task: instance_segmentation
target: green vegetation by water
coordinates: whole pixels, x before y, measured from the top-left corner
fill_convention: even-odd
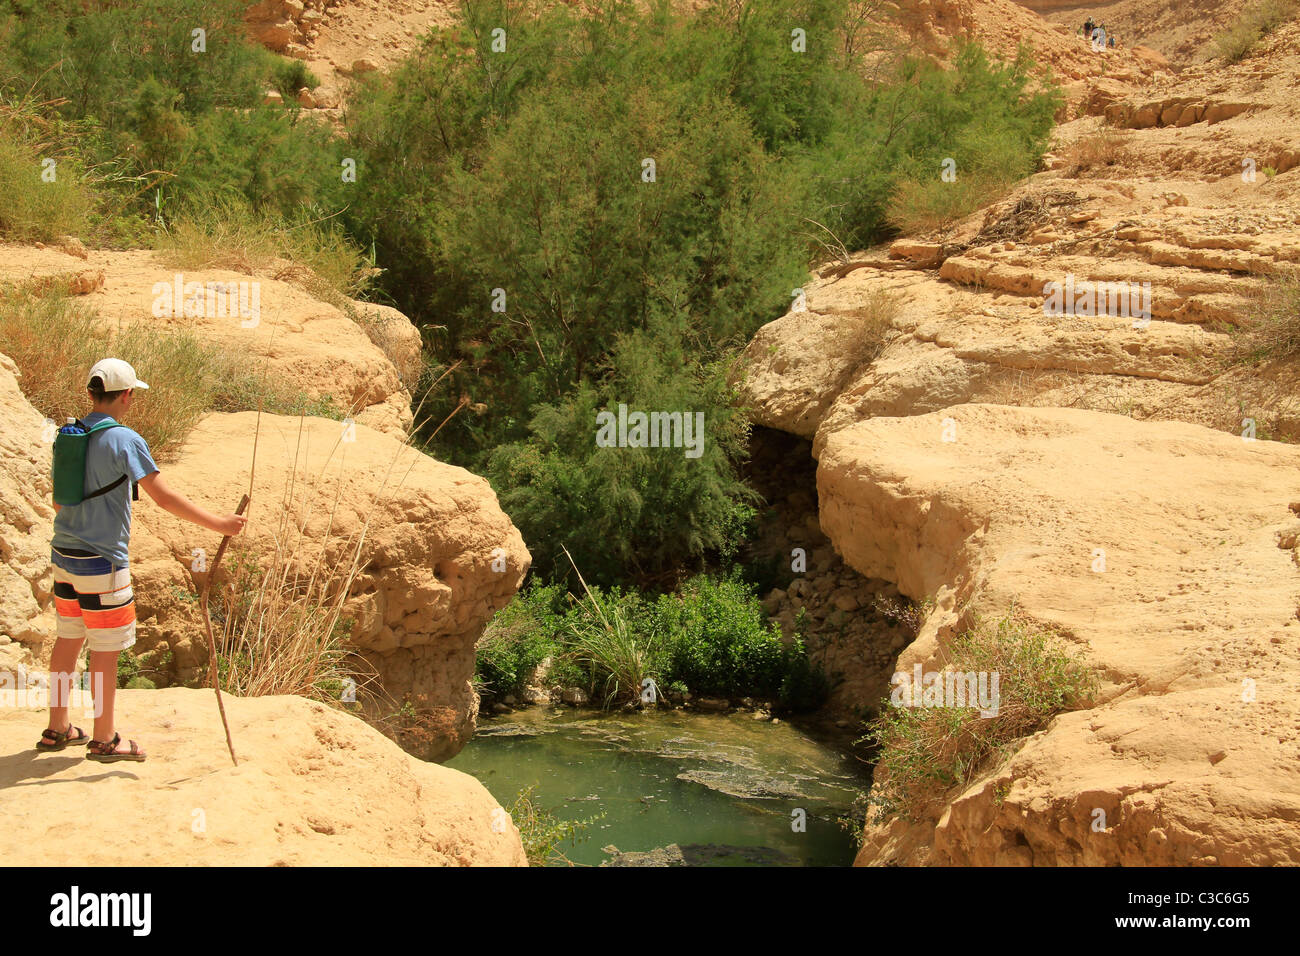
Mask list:
[[[653,680],[660,691],[717,697],[750,697],[773,701],[792,710],[807,710],[821,703],[827,691],[825,679],[798,636],[785,643],[777,626],[768,620],[751,585],[738,577],[698,575],[675,592],[652,598],[635,591],[593,589],[579,602],[558,586],[531,585],[495,617],[478,647],[477,674],[484,696],[497,699],[509,694],[519,695],[547,660],[551,664],[541,683],[551,688],[581,687],[595,704],[612,705],[638,699],[644,678]]]
[[[578,865],[644,865],[651,850],[660,862],[679,861],[678,865],[797,865],[848,866],[854,858],[855,840],[837,821],[852,812],[853,798],[867,786],[862,764],[788,724],[755,721],[748,714],[700,716],[680,711],[626,715],[585,713],[562,708],[536,708],[480,723],[478,735],[447,765],[479,778],[503,807],[514,806],[517,793],[531,787],[530,805],[549,812],[558,821],[589,821],[573,839],[559,838],[554,847],[562,857]]]

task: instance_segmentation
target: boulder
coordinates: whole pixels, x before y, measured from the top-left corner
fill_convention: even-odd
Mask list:
[[[1300,754],[1295,737],[1275,730],[1300,724],[1297,606],[1300,602],[1300,493],[1295,485],[1300,449],[1175,422],[1150,423],[1075,409],[961,405],[928,415],[865,421],[828,435],[817,470],[823,527],[847,562],[866,576],[889,576],[912,599],[935,598],[936,610],[898,660],[900,670],[938,667],[946,640],[977,617],[999,617],[1014,605],[1031,620],[1060,634],[1102,676],[1102,691],[1092,707],[1059,716],[1002,763],[993,764],[924,822],[869,825],[858,863],[997,864],[1012,852],[1037,865],[1294,864],[1300,862],[1300,785],[1293,770]],[[942,441],[944,418],[957,422],[957,441]],[[1098,808],[1105,812],[1105,830],[1090,829]]]
[[[52,577],[49,560],[54,512],[51,500],[51,450],[55,426],[36,411],[20,391],[18,369],[9,357],[0,354],[0,670],[13,671],[20,665],[31,664],[54,637],[55,623],[52,608]]]
[[[305,538],[301,561],[327,568],[346,568],[359,538],[362,569],[353,581],[343,613],[354,621],[349,641],[376,670],[384,693],[395,702],[410,697],[427,718],[433,759],[445,759],[459,751],[473,733],[478,701],[472,687],[476,642],[489,618],[514,595],[530,566],[531,556],[485,479],[436,460],[386,434],[363,425],[262,414],[249,525],[233,544],[223,576],[241,560],[260,562],[281,542]],[[195,548],[213,556],[220,537],[159,509],[145,495],[135,508],[132,553],[141,636],[139,652],[165,644],[173,652],[180,677],[192,679],[206,670],[206,645],[194,606],[183,597],[207,576],[193,571]],[[191,433],[174,460],[161,469],[170,485],[213,512],[230,513],[248,488],[258,415],[247,413],[207,415]]]
[[[226,268],[189,269],[171,265],[163,254],[148,252],[96,252],[92,264],[106,276],[93,301],[106,333],[138,321],[162,330],[189,331],[210,342],[246,356],[259,370],[264,362],[268,379],[287,392],[298,392],[314,400],[328,396],[341,411],[350,411],[356,420],[400,438],[412,424],[410,395],[403,380],[413,383],[419,368],[419,331],[398,310],[370,303],[352,303],[357,320],[335,305],[319,300],[291,278],[302,272],[287,261],[274,264],[265,276]],[[0,281],[63,275],[66,260],[51,250],[19,249],[0,266]],[[245,319],[238,314],[241,294],[250,316]]]
[[[0,707],[0,753],[0,789],[5,795],[5,825],[0,831],[0,855],[13,866],[72,864],[83,866],[527,866],[517,827],[488,791],[469,775],[412,757],[362,720],[333,708],[297,697],[223,698],[239,765],[233,766],[212,691],[172,688],[159,690],[118,690],[116,707],[122,735],[136,738],[148,755],[144,763],[117,763],[109,772],[70,754],[35,755],[30,749],[48,723],[44,707]],[[117,822],[97,829],[89,840],[86,827],[70,825],[91,805],[96,819]],[[75,707],[73,721],[89,726]]]

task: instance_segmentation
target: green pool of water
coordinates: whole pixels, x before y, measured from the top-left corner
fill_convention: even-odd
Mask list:
[[[523,788],[534,786],[533,800],[565,821],[602,817],[588,825],[580,842],[560,847],[569,860],[579,864],[645,865],[652,862],[697,865],[847,866],[853,861],[854,847],[851,835],[840,827],[837,818],[848,815],[854,797],[868,788],[865,767],[848,755],[819,742],[788,723],[756,721],[748,714],[704,715],[680,711],[600,714],[539,706],[494,719],[482,719],[475,739],[447,765],[477,777],[503,806],[509,807]]]

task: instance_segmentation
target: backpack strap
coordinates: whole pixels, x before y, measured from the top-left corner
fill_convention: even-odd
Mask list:
[[[85,494],[81,497],[83,501],[103,495],[119,486],[128,479],[128,475],[124,474],[113,482],[93,492]],[[86,430],[87,435],[107,430],[116,427],[125,427],[115,421],[100,422]],[[132,488],[132,500],[139,500],[138,483],[133,483]],[[78,422],[84,428],[84,423]]]
[[[84,494],[82,500],[85,501],[105,494],[119,486],[127,480],[128,475],[124,474],[111,483],[91,493]],[[138,500],[138,489],[135,493],[133,500]]]

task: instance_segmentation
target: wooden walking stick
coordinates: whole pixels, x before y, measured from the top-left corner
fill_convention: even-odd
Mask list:
[[[212,686],[215,692],[228,746],[234,765],[238,765],[225,712],[219,684],[219,671],[215,640],[208,609],[208,604],[211,584],[230,540],[231,536],[227,535],[222,538],[216,554],[209,568],[201,600],[201,609],[205,625],[210,656],[210,673]],[[234,514],[242,515],[250,502],[249,494],[244,494]]]

